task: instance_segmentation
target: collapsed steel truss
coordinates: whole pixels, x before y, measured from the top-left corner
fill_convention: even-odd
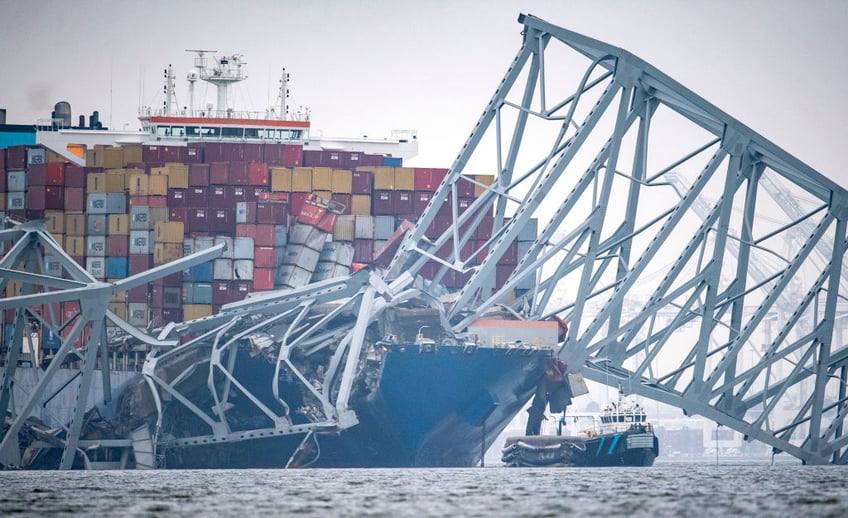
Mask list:
[[[157,330],[156,337],[140,332],[106,311],[110,295],[213,256],[211,250],[114,284],[98,283],[61,251],[42,229],[19,227],[2,236],[18,242],[0,264],[4,278],[53,289],[0,301],[0,308],[18,308],[16,334],[6,355],[0,404],[6,411],[22,344],[26,307],[63,300],[80,300],[82,314],[41,379],[48,380],[67,354],[82,354],[84,367],[75,388],[79,398],[63,444],[62,467],[70,467],[79,446],[79,425],[103,340],[104,317],[153,349],[142,371],[156,401],[158,421],[152,435],[132,433],[138,464],[157,462],[141,450],[288,435],[343,429],[357,424],[348,403],[366,346],[366,330],[387,308],[415,296],[447,301],[443,324],[460,340],[469,324],[490,308],[501,307],[524,319],[563,318],[570,327],[560,355],[591,380],[623,386],[627,390],[699,414],[810,463],[847,462],[842,424],[845,414],[848,350],[842,343],[845,313],[840,295],[846,234],[846,191],[646,63],[623,50],[552,25],[532,16],[520,17],[524,30],[522,47],[434,197],[384,273],[369,272],[254,297],[225,307],[218,315]],[[243,339],[274,356],[273,388],[283,369],[310,392],[314,407],[310,424],[292,424],[288,402],[278,397],[273,409],[253,394],[233,373],[234,347]],[[179,387],[195,367],[165,377],[161,364],[195,349],[204,351],[212,409],[198,407]],[[9,467],[19,463],[18,431],[33,408],[51,398],[44,381],[24,403],[0,444],[0,462]],[[205,423],[208,433],[173,438],[160,429],[164,394]],[[227,416],[233,390],[246,397],[267,418],[268,426],[235,429]],[[69,279],[44,276],[37,265],[41,247],[62,258]],[[302,358],[330,353],[320,372],[307,373],[290,358],[295,349]],[[431,233],[445,203],[454,225],[440,236]],[[88,348],[78,353],[71,343],[86,324],[94,329]],[[433,282],[412,281],[429,262],[440,265]],[[439,281],[448,276],[460,277],[465,287],[447,295]],[[485,185],[464,172],[497,172],[494,184]],[[283,343],[277,348],[263,348],[263,334]],[[462,197],[470,182],[479,195],[474,200]],[[177,347],[175,336],[193,336]]]
[[[848,436],[843,435],[848,351],[843,340],[845,309],[843,264],[846,242],[846,191],[650,65],[626,51],[555,26],[532,16],[521,16],[524,27],[522,47],[430,205],[447,201],[453,205],[454,229],[431,243],[425,236],[435,211],[425,213],[396,256],[387,276],[417,268],[427,259],[441,261],[441,273],[456,271],[469,275],[448,316],[457,331],[470,322],[462,310],[508,304],[529,319],[560,315],[571,326],[560,355],[571,365],[583,365],[584,376],[702,415],[809,463],[848,462]],[[498,171],[497,181],[464,212],[457,211],[457,186],[462,172],[483,166]],[[519,248],[517,264],[503,285],[492,285],[498,262],[535,218],[539,222],[538,237]],[[494,235],[485,243],[475,243],[473,231],[492,207],[495,214]],[[450,255],[436,253],[448,246]]]

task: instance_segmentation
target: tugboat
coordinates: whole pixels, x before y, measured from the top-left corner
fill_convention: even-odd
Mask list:
[[[507,438],[502,453],[502,462],[509,467],[564,467],[569,466],[589,467],[612,466],[651,466],[658,455],[658,440],[642,406],[634,400],[630,400],[620,390],[618,400],[607,405],[600,414],[574,414],[567,416],[563,413],[554,414],[549,422],[556,423],[555,434],[514,436]]]

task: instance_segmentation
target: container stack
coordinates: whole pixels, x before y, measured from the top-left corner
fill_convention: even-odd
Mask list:
[[[218,312],[225,304],[243,299],[250,292],[294,287],[347,274],[356,263],[386,266],[402,238],[428,204],[448,170],[402,167],[399,159],[350,151],[304,151],[300,145],[205,142],[180,146],[142,145],[88,149],[85,167],[64,162],[59,155],[37,146],[14,146],[0,150],[0,210],[20,221],[45,218],[47,229],[70,256],[96,279],[110,281],[145,272],[154,267],[223,242],[227,249],[219,259],[158,280],[116,296],[109,306],[114,313],[140,328],[199,318]],[[494,177],[478,174],[458,184],[460,210],[471,205]],[[502,283],[513,270],[518,257],[536,236],[530,229],[500,261],[497,282]],[[448,203],[440,207],[427,235],[432,238],[445,232],[453,224]],[[477,228],[468,249],[477,250],[491,237],[493,222],[489,215]],[[73,302],[43,312],[65,323],[79,309]],[[467,281],[464,275],[450,273],[441,282],[450,288],[459,288]],[[429,261],[420,273],[431,280],[439,265]],[[5,294],[20,293],[20,285],[9,281]],[[59,263],[47,256],[44,263],[48,269]],[[438,251],[445,259],[452,246]]]

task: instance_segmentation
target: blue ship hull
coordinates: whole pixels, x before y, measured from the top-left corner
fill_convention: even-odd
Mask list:
[[[478,465],[482,455],[533,394],[547,362],[552,356],[552,350],[520,349],[422,345],[393,345],[377,367],[380,377],[372,390],[359,387],[359,395],[352,403],[360,424],[336,434],[319,434],[295,458],[292,467],[466,467]],[[165,468],[272,468],[285,466],[300,444],[304,436],[292,436],[247,441],[223,445],[187,447],[165,451]],[[254,379],[268,379],[258,372]]]

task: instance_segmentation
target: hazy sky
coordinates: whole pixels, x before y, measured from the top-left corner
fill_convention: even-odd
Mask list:
[[[115,128],[137,128],[135,117],[139,101],[161,104],[162,68],[172,62],[177,72],[179,102],[188,102],[184,77],[193,60],[186,48],[208,48],[245,55],[249,78],[240,96],[252,108],[262,110],[272,99],[281,66],[292,74],[294,101],[312,108],[313,128],[331,136],[387,136],[391,129],[418,129],[421,154],[410,164],[449,167],[519,48],[521,27],[516,21],[519,12],[531,13],[553,23],[630,50],[843,186],[848,186],[844,155],[848,110],[845,88],[848,83],[848,1],[765,0],[692,2],[663,0],[439,1],[177,1],[36,1],[0,0],[0,28],[6,47],[0,53],[0,107],[6,108],[9,123],[28,123],[49,115],[55,101],[70,101],[74,119],[99,109],[101,120]]]

